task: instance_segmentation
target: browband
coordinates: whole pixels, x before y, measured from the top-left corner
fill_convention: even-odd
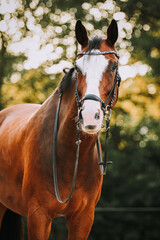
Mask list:
[[[80,55],[100,55],[111,54],[115,54],[115,55],[119,60],[119,56],[116,51],[106,51],[102,52],[99,51],[95,52],[81,52],[77,53],[77,57]]]

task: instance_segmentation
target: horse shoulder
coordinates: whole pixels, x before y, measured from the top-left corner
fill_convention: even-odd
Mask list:
[[[35,112],[39,109],[39,105],[25,104],[20,104],[22,105],[17,105],[5,109],[0,112],[0,148],[1,158],[0,162],[3,164],[12,165],[12,161],[14,158],[14,163],[15,165],[15,161],[19,161],[19,154],[21,150],[21,148],[25,140],[24,137],[25,129],[28,121]]]

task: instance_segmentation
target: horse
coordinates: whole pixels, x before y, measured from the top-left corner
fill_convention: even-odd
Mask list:
[[[81,47],[82,51],[77,56],[74,66],[66,72],[58,87],[54,91],[50,97],[41,105],[37,104],[21,104],[9,107],[0,112],[0,224],[1,232],[0,239],[23,240],[23,233],[21,219],[22,216],[27,216],[28,236],[28,240],[45,240],[49,238],[52,220],[57,217],[63,216],[65,218],[68,231],[68,240],[87,240],[94,220],[95,207],[100,198],[103,178],[102,169],[98,164],[99,160],[98,155],[102,155],[100,143],[97,152],[97,142],[98,138],[106,111],[114,107],[118,98],[118,86],[116,78],[118,70],[118,56],[115,50],[115,46],[118,36],[118,27],[116,21],[112,20],[107,30],[107,37],[102,37],[96,36],[89,39],[87,30],[80,20],[76,21],[75,32],[76,38]],[[99,163],[103,166],[103,160]],[[74,162],[78,159],[78,163]]]

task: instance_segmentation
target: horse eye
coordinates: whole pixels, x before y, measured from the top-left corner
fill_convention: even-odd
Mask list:
[[[111,70],[113,73],[117,68],[117,64],[115,62],[113,65],[112,63]]]

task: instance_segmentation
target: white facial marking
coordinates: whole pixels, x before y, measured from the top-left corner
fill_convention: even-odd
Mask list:
[[[78,68],[82,71],[82,74],[86,76],[86,80],[87,88],[85,94],[85,95],[89,94],[93,94],[99,97],[100,97],[99,88],[100,83],[104,72],[107,68],[109,60],[104,57],[106,56],[100,55],[84,55],[84,56],[76,61],[76,64]],[[84,101],[82,114],[83,118],[83,124],[82,128],[85,132],[90,133],[95,133],[99,131],[100,131],[102,122],[103,120],[103,113],[101,109],[101,103],[93,100],[87,100],[85,101]],[[95,116],[98,112],[99,116],[99,119],[96,119]],[[94,50],[91,52],[101,52],[98,50]],[[95,127],[93,131],[93,129],[89,129],[90,126]]]
[[[108,65],[108,59],[106,59],[104,55],[84,55],[84,56],[76,61],[77,68],[78,66],[84,75],[86,75],[86,81],[87,87],[85,95],[88,94],[94,94],[100,97],[99,88],[100,82],[102,78],[102,76]],[[101,52],[98,50],[94,50],[91,52]]]

